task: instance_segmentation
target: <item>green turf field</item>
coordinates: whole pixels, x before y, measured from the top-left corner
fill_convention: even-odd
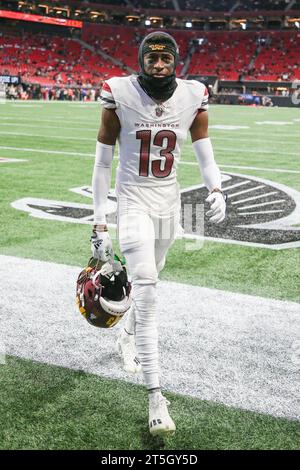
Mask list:
[[[174,437],[162,438],[151,438],[147,428],[147,396],[142,388],[120,382],[106,380],[98,377],[56,367],[47,366],[11,358],[6,367],[0,369],[2,387],[6,390],[6,398],[0,403],[0,438],[1,448],[10,449],[34,448],[39,449],[154,449],[258,449],[296,449],[299,445],[299,423],[274,418],[172,394],[166,394],[172,401],[172,413],[178,424],[177,432]],[[126,396],[126,400],[120,400],[120,396]],[[27,385],[20,388],[20,382]]]
[[[298,423],[231,408],[182,396],[172,396],[174,415],[178,423],[178,434],[165,442],[149,438],[146,425],[146,397],[141,387],[77,372],[10,358],[7,365],[0,365],[0,379],[3,387],[0,418],[0,448],[38,448],[159,449],[190,449],[299,448],[300,436]],[[0,157],[26,159],[19,163],[0,163],[0,254],[36,259],[77,266],[85,264],[90,253],[89,240],[90,226],[34,218],[11,207],[9,203],[24,197],[32,197],[82,203],[88,203],[84,197],[69,191],[73,187],[88,185],[91,181],[95,143],[100,120],[100,107],[96,104],[8,102],[0,105]],[[210,132],[215,151],[215,157],[222,170],[268,179],[300,191],[299,110],[291,108],[266,108],[211,106],[210,121],[211,126],[226,125],[246,127],[234,129],[212,128]],[[300,302],[300,248],[286,249],[277,251],[234,244],[206,241],[203,249],[186,254],[183,240],[174,242],[161,278],[168,280],[271,298]],[[184,163],[195,162],[190,140],[184,146],[178,177],[182,188],[197,184],[202,181],[197,166]],[[92,390],[101,411],[96,411],[92,403],[86,401],[87,389]],[[110,403],[118,403],[119,396],[127,396],[130,403],[127,408],[122,401],[119,407]],[[136,410],[136,418],[129,423],[132,409]]]
[[[99,106],[61,103],[39,104],[19,105],[8,103],[0,107],[0,155],[4,157],[29,159],[21,164],[1,164],[1,253],[71,264],[83,264],[89,253],[89,230],[87,226],[37,220],[11,208],[10,203],[19,198],[27,196],[86,203],[86,199],[68,190],[73,187],[90,184],[92,172],[95,143],[100,117]],[[212,125],[227,124],[250,127],[233,131],[212,129],[210,133],[214,145],[216,159],[225,171],[227,165],[239,166],[230,170],[239,173],[261,177],[287,185],[300,191],[299,142],[300,123],[297,110],[288,108],[272,109],[218,106],[212,107],[210,113]],[[276,252],[235,245],[207,242],[202,250],[192,253],[193,270],[190,270],[190,258],[182,251],[183,241],[177,241],[170,252],[163,278],[234,291],[254,294],[269,297],[299,301],[300,249],[292,249]],[[179,181],[182,188],[199,183],[201,179],[197,166],[183,165],[179,167]],[[183,150],[183,161],[195,161],[191,145],[187,142]],[[284,121],[292,123],[281,126],[256,125],[256,121]],[[271,169],[267,171],[243,170],[242,166]],[[297,171],[293,173],[275,172],[276,168]],[[72,248],[65,248],[72,236]]]

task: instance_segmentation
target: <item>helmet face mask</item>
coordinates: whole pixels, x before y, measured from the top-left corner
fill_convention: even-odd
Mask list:
[[[103,263],[91,258],[87,266],[79,275],[77,280],[76,301],[80,312],[91,325],[102,328],[110,328],[118,323],[125,313],[131,307],[131,285],[127,277],[127,273],[125,267],[118,258],[112,264],[108,263]]]

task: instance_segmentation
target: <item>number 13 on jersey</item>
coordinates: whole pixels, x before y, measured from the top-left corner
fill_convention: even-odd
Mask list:
[[[154,177],[160,178],[164,178],[170,175],[174,161],[174,156],[172,152],[175,148],[176,144],[176,135],[173,131],[167,130],[161,130],[154,136],[153,145],[161,148],[160,152],[160,156],[165,158],[165,162],[158,160],[151,161],[151,172]],[[152,130],[142,130],[136,132],[136,138],[141,140],[140,151],[139,176],[149,177],[150,165],[150,158],[151,138]]]

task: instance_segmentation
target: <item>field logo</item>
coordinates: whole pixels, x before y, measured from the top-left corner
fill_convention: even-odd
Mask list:
[[[284,185],[255,177],[229,173],[223,173],[223,190],[227,195],[227,218],[219,225],[211,224],[204,215],[204,238],[214,241],[274,249],[280,249],[300,247],[300,193]],[[11,203],[12,207],[24,211],[29,212],[31,216],[46,219],[85,224],[91,224],[93,220],[93,204],[83,204],[43,199],[29,198],[24,198]],[[197,240],[203,239],[203,235],[197,233],[197,208],[200,204],[204,205],[204,214],[210,209],[205,200],[207,196],[207,190],[202,184],[181,190],[182,219],[181,220],[184,231],[184,238]],[[110,226],[116,226],[117,197],[112,190],[108,197],[107,221]],[[92,194],[90,185],[76,188],[70,190],[91,200]],[[185,216],[185,207],[189,210],[191,214],[189,222]]]
[[[38,218],[74,223],[89,224],[93,223],[93,204],[88,204],[72,203],[63,201],[46,199],[32,198],[28,197],[15,201],[11,205],[15,208],[30,213],[31,216]],[[108,197],[107,220],[109,225],[116,225],[116,218],[117,200],[114,191],[110,191]],[[69,189],[72,191],[87,197],[92,198],[91,188],[87,186]]]
[[[284,185],[259,178],[236,174],[223,173],[222,189],[227,196],[227,217],[221,224],[215,225],[210,223],[205,218],[204,233],[205,237],[216,241],[275,249],[291,248],[300,247],[300,193]],[[184,189],[181,193],[182,208],[186,204],[196,204],[200,201],[204,201],[208,190],[202,185]],[[210,208],[205,204],[205,213]]]

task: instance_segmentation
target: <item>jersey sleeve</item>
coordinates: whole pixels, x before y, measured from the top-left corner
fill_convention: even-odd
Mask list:
[[[209,106],[208,103],[209,94],[208,91],[207,87],[205,85],[205,89],[201,104],[200,103],[199,111],[207,111]]]
[[[101,90],[100,97],[100,103],[104,108],[109,109],[116,109],[117,107],[111,88],[108,82],[104,82],[104,83]]]

